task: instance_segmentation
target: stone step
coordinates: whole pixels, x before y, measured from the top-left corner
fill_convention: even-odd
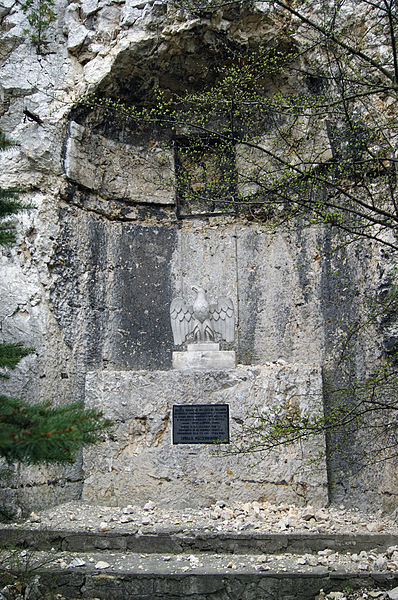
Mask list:
[[[39,574],[42,582],[49,586],[54,583],[56,591],[68,599],[138,600],[313,600],[320,590],[337,591],[347,587],[386,587],[390,589],[398,585],[398,537],[390,534],[353,534],[285,533],[281,534],[195,531],[152,530],[132,532],[120,531],[90,532],[82,530],[36,529],[18,526],[5,526],[0,529],[0,545],[4,548],[9,544],[16,563],[21,564],[26,560],[35,565],[34,573]],[[0,559],[3,563],[8,550],[3,550]]]
[[[313,600],[320,590],[335,591],[346,588],[371,587],[395,587],[398,583],[398,572],[363,571],[353,563],[345,563],[343,559],[334,565],[334,571],[326,567],[302,564],[302,555],[263,555],[204,553],[192,555],[187,554],[100,552],[86,553],[25,551],[21,559],[26,555],[30,565],[48,563],[37,571],[44,586],[53,584],[53,590],[69,599],[137,600]]]
[[[82,530],[32,529],[21,527],[0,527],[0,545],[12,540],[14,545],[21,547],[30,547],[38,550],[54,548],[59,551],[83,552],[92,551],[110,551],[145,553],[202,553],[259,554],[268,553],[275,554],[288,552],[301,554],[312,553],[327,549],[342,553],[349,552],[359,553],[373,549],[379,553],[398,543],[398,537],[392,534],[356,533],[339,534],[325,533],[258,533],[253,531],[249,533],[231,532],[226,533],[203,531],[173,531],[158,528],[132,532],[123,530],[96,532]]]

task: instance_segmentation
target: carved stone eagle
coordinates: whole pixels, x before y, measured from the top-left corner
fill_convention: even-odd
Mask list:
[[[216,342],[220,340],[224,340],[231,343],[234,339],[234,309],[232,301],[228,298],[224,297],[220,297],[216,303],[209,303],[206,297],[205,291],[202,287],[193,286],[192,288],[197,294],[196,298],[193,304],[189,304],[182,298],[177,298],[172,301],[170,308],[171,322],[174,339],[174,344],[179,345],[187,341],[200,342]]]

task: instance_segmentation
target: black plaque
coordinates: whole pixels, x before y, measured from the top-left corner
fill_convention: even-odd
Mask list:
[[[173,405],[173,444],[200,444],[223,443],[229,443],[229,404],[197,404],[195,405]]]

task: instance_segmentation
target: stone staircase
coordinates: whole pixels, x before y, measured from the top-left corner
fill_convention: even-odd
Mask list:
[[[398,540],[396,536],[389,534],[353,534],[255,533],[175,532],[164,530],[147,534],[118,531],[110,532],[65,531],[47,528],[39,530],[5,527],[0,530],[0,542],[3,548],[8,542],[14,548],[21,561],[28,556],[31,564],[41,565],[35,573],[39,573],[42,582],[53,583],[56,590],[68,599],[146,600],[313,600],[322,588],[326,591],[360,587],[394,588],[398,583],[398,567],[394,547]]]

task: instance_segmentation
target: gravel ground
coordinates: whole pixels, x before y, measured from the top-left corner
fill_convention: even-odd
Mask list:
[[[317,595],[314,600],[370,600],[374,599],[383,600],[396,600],[398,597],[398,588],[388,591],[384,591],[373,589],[364,589],[356,591],[331,592],[326,594],[321,590],[320,594]]]
[[[93,506],[79,503],[68,503],[36,513],[32,513],[27,520],[11,524],[13,526],[28,526],[34,528],[54,528],[93,531],[104,531],[121,530],[129,532],[140,530],[144,533],[155,531],[209,531],[230,532],[249,531],[277,533],[285,532],[320,533],[382,533],[398,535],[398,526],[396,515],[384,516],[380,510],[376,515],[343,508],[314,508],[310,506],[300,507],[285,504],[277,505],[256,502],[236,504],[230,507],[221,501],[208,508],[187,508],[183,510],[163,509],[151,501],[142,507],[130,505],[126,507]]]
[[[340,554],[329,549],[322,550],[314,554],[296,554],[292,553],[252,555],[246,554],[205,553],[191,554],[170,554],[154,553],[148,554],[96,551],[80,553],[32,551],[19,553],[21,563],[24,556],[28,557],[29,561],[59,567],[63,569],[84,568],[99,570],[106,572],[140,573],[208,574],[269,572],[274,573],[312,573],[325,574],[332,571],[349,573],[368,572],[398,571],[398,548],[394,546],[381,555],[373,551],[362,552],[358,555],[351,553]],[[394,552],[397,556],[395,561],[391,557]]]

